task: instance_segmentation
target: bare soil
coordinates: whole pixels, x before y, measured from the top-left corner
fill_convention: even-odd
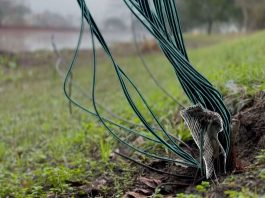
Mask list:
[[[134,177],[131,179],[132,185],[128,186],[128,189],[122,189],[127,194],[123,197],[134,198],[143,198],[153,196],[159,188],[159,194],[165,197],[174,197],[177,193],[197,194],[204,197],[227,197],[225,191],[230,190],[241,191],[244,187],[253,190],[260,195],[265,195],[265,181],[259,177],[260,170],[265,167],[265,164],[256,164],[256,156],[259,154],[260,150],[265,148],[265,92],[259,92],[253,97],[249,98],[248,103],[242,106],[240,110],[233,115],[232,125],[234,136],[234,154],[236,158],[236,169],[226,175],[219,175],[219,178],[214,180],[208,181],[212,184],[208,192],[198,192],[195,187],[197,185],[206,179],[200,176],[196,169],[182,167],[162,161],[154,161],[149,164],[149,168],[140,166],[136,166]],[[96,197],[103,194],[108,197],[113,197],[111,190],[103,193],[102,190],[107,187],[111,188],[114,184],[110,175],[106,174],[98,177],[90,185],[76,185],[77,192],[76,197],[83,197],[88,195],[91,197]],[[124,173],[121,167],[116,170],[116,174],[122,175]],[[85,194],[80,194],[81,190]],[[160,170],[157,172],[152,169]],[[194,144],[189,146],[194,147]],[[131,163],[133,167],[135,164]]]
[[[255,96],[248,99],[246,104],[237,112],[233,116],[232,124],[234,140],[234,152],[236,164],[236,167],[233,171],[226,175],[220,175],[218,179],[220,181],[215,180],[212,185],[212,189],[207,193],[201,193],[205,197],[227,197],[224,192],[228,190],[235,190],[240,191],[243,186],[252,190],[255,189],[255,192],[261,195],[265,194],[265,181],[259,177],[260,170],[265,167],[265,164],[257,164],[256,156],[260,153],[261,149],[265,149],[265,92],[258,92]],[[172,175],[159,174],[147,169],[143,169],[141,172],[141,177],[147,178],[152,180],[159,181],[155,188],[160,187],[160,194],[167,196],[172,196],[178,193],[198,193],[195,189],[195,185],[200,183],[205,178],[200,178],[197,173],[197,178],[183,178]],[[157,161],[150,164],[151,167],[170,173],[178,173],[182,175],[192,176],[196,175],[196,170],[192,169],[187,169],[163,162],[157,162]],[[149,196],[155,192],[154,187],[153,189],[144,182],[138,176],[135,180],[135,189],[127,194],[127,197],[131,197],[135,198]],[[225,181],[230,176],[234,177],[232,184]],[[192,148],[195,145],[191,145]]]

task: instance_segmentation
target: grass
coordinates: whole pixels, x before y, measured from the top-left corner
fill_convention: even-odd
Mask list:
[[[132,184],[132,178],[135,173],[133,166],[120,160],[111,162],[108,158],[113,149],[117,148],[117,143],[107,134],[105,129],[99,125],[97,120],[75,108],[71,116],[68,111],[68,103],[62,92],[62,81],[55,73],[52,59],[47,63],[25,68],[11,60],[10,65],[5,58],[1,63],[0,72],[0,107],[1,111],[0,118],[0,197],[30,197],[65,196],[85,194],[89,188],[91,182],[106,174],[113,179],[109,184],[104,186],[105,190],[102,196],[107,196],[110,191],[117,197],[121,197]],[[245,92],[251,94],[259,90],[264,90],[265,84],[265,31],[253,35],[227,41],[223,38],[220,44],[190,51],[191,60],[195,67],[226,95],[230,93],[226,85],[229,81],[233,81],[244,88]],[[165,125],[170,125],[170,118],[178,107],[159,91],[141,66],[139,60],[133,55],[126,57],[120,57],[119,63],[132,78],[145,95],[149,103]],[[134,115],[120,91],[117,79],[110,63],[102,59],[99,66],[98,72],[97,99],[113,112],[115,112],[124,118],[136,122],[140,122]],[[167,88],[181,103],[188,104],[187,100],[179,86],[172,68],[162,55],[156,53],[147,55],[146,59],[163,86]],[[89,90],[91,81],[91,68],[82,56],[79,66],[75,69],[74,79],[84,90]],[[92,107],[90,101],[75,90],[72,95],[88,107]],[[75,182],[87,188],[77,191],[73,187]],[[187,138],[184,133],[185,130],[182,126],[179,130],[181,136]],[[141,106],[136,95],[132,93],[139,106]],[[234,192],[227,192],[232,198]],[[32,59],[36,58],[36,54],[32,54]],[[39,52],[37,58],[42,58]],[[117,169],[123,170],[117,174]]]

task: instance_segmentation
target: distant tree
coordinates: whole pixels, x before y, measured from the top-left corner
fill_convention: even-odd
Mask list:
[[[118,31],[123,31],[127,29],[128,29],[128,28],[121,19],[117,18],[116,18],[112,17],[114,18],[109,18],[105,20],[103,25],[104,27],[104,31],[109,31],[113,32]]]
[[[9,13],[8,13],[9,11],[7,10],[10,10],[11,4],[11,2],[7,0],[0,0],[0,26],[3,24],[4,20]]]
[[[243,27],[246,30],[254,30],[261,29],[265,28],[265,0],[251,0],[251,2],[248,0],[235,0],[236,4],[240,9],[241,10]]]
[[[104,29],[117,30],[128,30],[131,24],[131,13],[124,2],[119,0],[117,0],[113,1],[111,0],[106,3],[106,10],[104,16],[103,23]]]
[[[17,1],[5,0],[0,0],[0,26],[4,24],[12,24],[16,23],[19,24],[23,23],[25,19],[24,17],[31,12],[30,9],[23,5],[21,2],[19,4]]]
[[[48,27],[65,28],[69,28],[73,27],[73,24],[71,20],[59,14],[53,12],[47,11],[44,12],[39,14],[35,14],[31,16],[31,24],[32,26],[43,27]]]
[[[228,21],[238,16],[238,11],[236,6],[234,0],[177,0],[177,2],[180,8],[182,13],[180,14],[185,18],[184,21],[184,26],[189,27],[193,27],[197,25],[207,24],[207,30],[208,34],[212,33],[213,24],[216,22],[221,22]]]

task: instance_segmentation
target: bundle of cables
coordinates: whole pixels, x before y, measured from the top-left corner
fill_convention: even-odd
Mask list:
[[[76,0],[80,7],[82,16],[79,40],[71,63],[64,82],[64,90],[67,97],[71,102],[83,110],[99,119],[102,124],[114,138],[131,149],[150,158],[171,162],[198,169],[209,179],[215,171],[214,161],[222,154],[224,167],[226,164],[226,160],[230,153],[230,115],[224,103],[221,95],[206,78],[201,75],[190,63],[183,39],[175,0],[123,0],[130,10],[145,27],[156,39],[162,51],[171,64],[180,83],[185,93],[193,105],[182,110],[181,114],[191,132],[193,138],[200,151],[199,157],[193,155],[189,150],[189,146],[166,130],[140,91],[124,70],[118,64],[99,29],[85,1],[86,0]],[[137,129],[119,124],[101,115],[98,104],[96,101],[97,67],[96,58],[97,54],[96,39],[104,50],[112,65],[124,96],[132,110],[142,123],[142,127]],[[85,21],[89,25],[93,49],[93,82],[91,95],[93,104],[94,111],[83,106],[68,94],[67,87],[73,68],[76,62],[83,36]],[[158,145],[166,149],[171,154],[158,154],[150,149],[143,148],[120,136],[121,131],[141,137],[147,142]],[[157,127],[154,127],[146,117],[142,110],[132,97],[132,92],[129,88],[133,90],[139,97],[143,106],[149,113]],[[128,156],[123,156],[136,162],[137,161]]]

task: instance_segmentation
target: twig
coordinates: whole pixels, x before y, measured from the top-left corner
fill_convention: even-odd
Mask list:
[[[52,35],[51,38],[51,42],[53,49],[53,50],[55,53],[57,57],[57,62],[56,60],[55,68],[58,74],[62,77],[64,77],[64,73],[60,70],[60,66],[63,61],[64,63],[64,60],[56,45],[54,35]],[[68,88],[69,92],[69,96],[71,97],[72,93],[72,86],[73,74],[71,73],[69,80]],[[72,104],[70,100],[69,102],[69,111],[71,115],[72,113]]]

